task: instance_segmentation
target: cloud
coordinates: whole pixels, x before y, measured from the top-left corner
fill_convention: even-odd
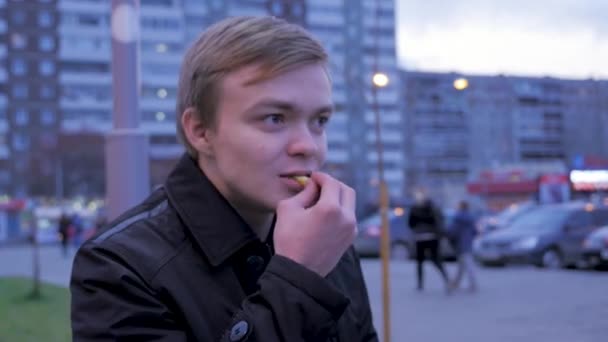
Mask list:
[[[522,0],[496,1],[471,0],[446,2],[439,0],[397,0],[397,33],[399,58],[402,66],[417,69],[489,74],[504,73],[513,74],[546,75],[577,78],[598,77],[608,78],[608,66],[604,61],[608,60],[608,20],[604,20],[603,15],[608,12],[608,0],[548,0],[526,1]]]

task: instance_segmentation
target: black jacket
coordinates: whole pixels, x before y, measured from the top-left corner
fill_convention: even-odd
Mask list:
[[[164,187],[157,190],[143,203],[124,214],[84,244],[76,254],[71,281],[72,309],[71,316],[74,341],[257,341],[261,342],[336,341],[378,341],[373,325],[367,293],[359,262],[351,247],[333,271],[325,278],[286,258],[274,254],[271,244],[262,242],[212,185],[189,156],[184,156],[169,176]]]
[[[435,207],[433,203],[427,200],[424,203],[415,205],[411,208],[408,220],[408,224],[416,236],[417,235],[432,235],[436,239],[440,238],[443,233],[443,218],[438,208]]]

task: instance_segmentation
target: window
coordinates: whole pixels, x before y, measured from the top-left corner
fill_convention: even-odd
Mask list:
[[[41,85],[40,90],[40,95],[41,99],[45,99],[45,100],[54,98],[56,93],[55,88],[54,86],[50,85]]]
[[[172,0],[146,0],[145,2],[147,6],[154,6],[171,7],[172,5]]]
[[[12,87],[13,94],[13,97],[17,99],[24,99],[28,97],[29,91],[29,90],[26,84],[18,84]]]
[[[52,75],[55,71],[55,65],[52,61],[48,60],[44,60],[39,63],[39,72],[41,75],[48,76]]]
[[[18,151],[22,151],[26,150],[29,146],[29,139],[25,134],[21,133],[15,133],[13,136],[13,145],[14,149]]]
[[[55,41],[53,37],[48,35],[45,35],[41,36],[38,42],[38,46],[39,50],[44,51],[51,51],[54,49],[55,45]]]
[[[592,218],[590,213],[585,211],[576,212],[570,216],[567,222],[567,228],[574,231],[587,228],[592,225]]]
[[[292,12],[295,17],[300,17],[305,13],[303,13],[304,11],[301,4],[297,3],[294,3],[292,6]]]
[[[42,133],[41,133],[39,138],[42,146],[43,146],[50,149],[56,146],[57,142],[57,138],[56,135],[51,132],[44,132]],[[46,164],[48,167],[48,160]]]
[[[274,2],[273,4],[272,2],[272,12],[277,15],[282,14],[283,8],[282,9],[282,4],[278,2]]]
[[[102,17],[98,15],[86,14],[80,14],[78,17],[78,23],[83,26],[91,26],[89,27],[99,26],[102,20]]]
[[[24,25],[26,21],[26,12],[23,10],[16,10],[12,13],[12,17],[11,17],[13,24],[18,25]]]
[[[11,73],[17,76],[22,76],[26,74],[27,74],[27,65],[23,59],[17,58],[12,61],[11,66]]]
[[[180,25],[180,21],[170,18],[160,18],[149,17],[141,19],[142,27],[147,29],[164,30],[175,30],[179,29]]]
[[[608,210],[602,209],[598,209],[594,211],[593,210],[593,214],[594,224],[597,226],[603,226],[608,225]]]
[[[14,49],[22,49],[26,47],[27,43],[27,39],[25,35],[21,33],[13,33],[11,36],[11,43]]]
[[[110,72],[110,68],[109,63],[79,62],[62,62],[61,67],[62,71],[73,72],[81,72],[85,73],[89,72],[94,73],[103,73]],[[177,71],[171,70],[175,72]]]
[[[55,121],[55,114],[52,110],[48,109],[42,109],[40,113],[40,122],[44,125],[52,125]]]
[[[48,27],[52,26],[53,22],[53,16],[50,12],[46,11],[40,11],[38,15],[38,25],[41,27]]]
[[[23,126],[28,124],[29,119],[29,115],[27,111],[25,109],[21,108],[15,111],[15,123],[18,125]]]

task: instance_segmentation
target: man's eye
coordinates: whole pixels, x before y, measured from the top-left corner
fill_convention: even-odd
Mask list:
[[[270,114],[265,117],[264,120],[266,123],[275,124],[279,124],[284,122],[285,120],[283,115],[281,114]]]
[[[328,116],[321,116],[317,118],[317,124],[321,127],[323,127],[327,125],[330,119]]]

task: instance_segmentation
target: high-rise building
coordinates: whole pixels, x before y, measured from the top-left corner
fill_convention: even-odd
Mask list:
[[[470,146],[472,138],[470,134],[472,130],[470,120],[470,112],[465,91],[454,89],[453,82],[457,79],[457,75],[449,74],[414,72],[403,72],[402,77],[404,86],[402,90],[406,103],[403,108],[405,149],[403,151],[404,157],[407,161],[406,168],[408,184],[407,189],[410,194],[416,190],[424,189],[433,198],[443,198],[446,191],[451,191],[454,184],[462,184],[467,175],[471,158]]]
[[[608,146],[605,142],[608,131],[606,120],[608,109],[606,81],[500,76],[469,76],[449,73],[416,72],[404,71],[402,75],[406,102],[403,112],[406,132],[407,187],[412,190],[418,187],[426,188],[435,198],[451,203],[465,195],[464,185],[468,177],[484,169],[516,164],[526,165],[560,163],[567,166],[576,155],[592,155],[608,157]],[[460,78],[466,79],[469,85],[460,91],[454,87],[454,81]]]
[[[0,5],[0,19],[2,67],[0,75],[2,89],[0,97],[0,138],[3,142],[0,146],[0,158],[2,162],[0,173],[0,189],[18,196],[29,194],[44,194],[53,191],[55,184],[56,159],[58,142],[57,137],[59,126],[57,101],[59,90],[57,71],[57,45],[58,41],[57,22],[58,18],[55,1],[3,1]]]
[[[9,145],[9,116],[7,112],[8,102],[7,89],[8,91],[8,74],[7,61],[8,51],[7,36],[8,25],[6,3],[0,4],[0,193],[5,194],[11,192],[9,188],[12,176],[11,167],[11,149]]]
[[[377,97],[382,120],[382,136],[386,169],[385,175],[392,197],[401,197],[404,187],[402,128],[399,97],[400,82],[396,60],[394,0],[301,0],[297,1],[277,0],[142,0],[140,13],[141,41],[140,67],[141,83],[140,113],[144,130],[150,134],[150,152],[152,183],[157,184],[161,182],[173,163],[183,151],[175,136],[175,100],[179,67],[184,51],[205,28],[224,17],[238,15],[273,15],[307,27],[329,50],[336,111],[328,130],[329,152],[327,170],[359,190],[360,207],[377,201],[378,176],[375,171],[376,155],[371,92],[374,61],[376,55],[378,69],[390,77],[390,85],[380,90]],[[52,27],[27,25],[35,39],[50,35],[38,44],[39,51],[27,53],[37,60],[45,53],[44,72],[53,71],[44,79],[54,76],[55,98],[45,117],[53,119],[55,145],[64,152],[47,162],[54,181],[23,177],[23,186],[18,192],[8,189],[12,194],[32,194],[34,181],[51,185],[41,189],[40,195],[100,195],[103,190],[103,135],[110,130],[112,114],[110,12],[111,2],[106,0],[57,0],[28,2],[32,18],[46,23],[45,8],[50,12]],[[8,1],[3,11],[9,12],[3,18],[11,18],[21,12],[25,2]],[[27,144],[33,153],[38,147],[22,142],[38,134],[26,131],[22,140],[7,135],[5,139],[16,141],[19,148]],[[39,82],[40,78],[8,74],[1,86],[14,83],[13,76],[28,82]],[[11,159],[11,164],[20,165],[11,150],[0,150],[0,158]],[[4,35],[11,36],[15,26],[9,20]],[[20,169],[14,169],[4,178],[13,180]],[[11,96],[0,103],[15,103]],[[10,114],[9,118],[23,117]],[[24,98],[32,97],[28,92]]]

